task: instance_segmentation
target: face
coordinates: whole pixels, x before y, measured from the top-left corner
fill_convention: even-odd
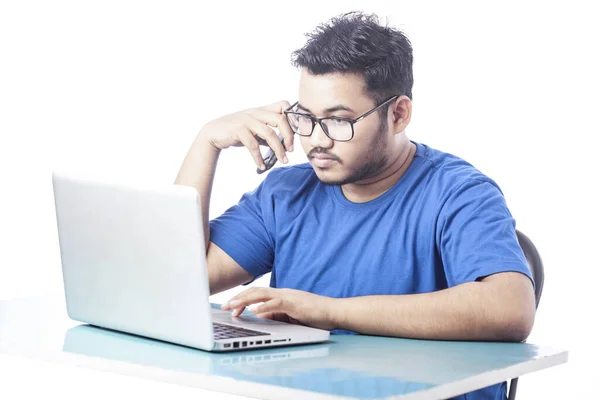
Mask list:
[[[304,150],[318,177],[323,183],[333,185],[343,185],[357,182],[375,176],[387,166],[389,157],[387,150],[394,136],[390,129],[386,118],[381,118],[379,110],[354,124],[354,138],[345,142],[332,140],[324,133],[320,125],[316,124],[311,136],[297,136],[300,140]],[[318,118],[329,117],[340,117],[354,119],[377,106],[365,93],[363,79],[353,74],[337,74],[313,75],[303,69],[300,80],[299,107],[298,112],[309,114]],[[340,106],[347,108],[334,110]]]

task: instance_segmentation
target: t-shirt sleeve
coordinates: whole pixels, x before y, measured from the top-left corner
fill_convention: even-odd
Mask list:
[[[274,241],[268,225],[269,218],[265,215],[268,202],[266,191],[266,179],[254,191],[244,194],[238,204],[230,208],[217,218],[210,222],[210,240],[224,251],[242,267],[256,278],[271,271],[274,258]]]
[[[499,188],[490,182],[482,180],[470,180],[459,187],[448,197],[441,209],[437,235],[442,261],[449,286],[477,280],[486,276],[502,272],[519,272],[528,276],[533,283],[532,276],[525,257],[517,239],[514,220],[506,204],[504,197]]]

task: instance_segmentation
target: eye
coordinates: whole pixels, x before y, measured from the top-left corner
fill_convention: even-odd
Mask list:
[[[311,120],[310,116],[301,114],[295,114],[298,116],[298,120],[305,122],[310,122]]]
[[[343,125],[348,123],[347,121],[342,119],[336,118],[332,118],[328,121],[331,121],[333,125]]]

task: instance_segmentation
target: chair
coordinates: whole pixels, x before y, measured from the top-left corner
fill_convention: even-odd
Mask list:
[[[531,271],[533,279],[535,283],[535,290],[536,308],[538,306],[542,292],[544,281],[544,273],[543,264],[539,254],[532,241],[524,234],[518,230],[516,230],[517,237],[520,245],[523,251],[529,267]],[[518,383],[518,377],[511,380],[508,398],[510,400],[514,400],[516,396],[517,385]]]

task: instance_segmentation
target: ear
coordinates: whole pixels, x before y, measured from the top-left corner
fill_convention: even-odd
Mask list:
[[[407,96],[403,95],[398,98],[393,102],[391,107],[390,107],[393,119],[394,132],[399,133],[405,130],[410,121],[412,113],[412,101]]]

